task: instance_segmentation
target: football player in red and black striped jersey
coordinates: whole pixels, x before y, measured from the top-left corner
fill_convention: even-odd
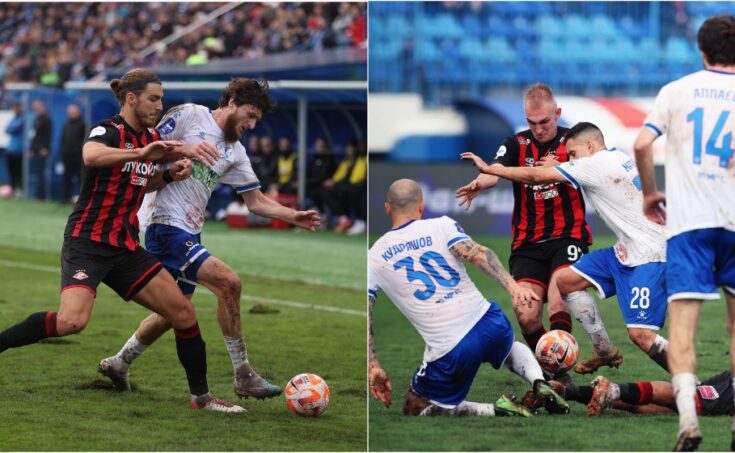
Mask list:
[[[59,311],[38,312],[0,333],[0,351],[35,343],[44,338],[80,333],[89,321],[98,285],[103,282],[126,300],[132,300],[164,316],[174,326],[178,356],[185,369],[191,393],[191,407],[226,412],[243,412],[244,408],[210,397],[206,376],[206,352],[192,303],[182,295],[172,277],[157,260],[139,245],[137,213],[146,190],[156,190],[171,181],[184,179],[191,174],[191,162],[186,159],[178,160],[164,173],[156,172],[154,161],[182,156],[182,143],[175,141],[160,141],[157,132],[152,128],[162,111],[163,87],[155,73],[144,69],[134,69],[109,84],[121,105],[121,113],[98,123],[93,127],[83,148],[83,180],[81,194],[67,223],[62,251],[61,301]]]
[[[565,184],[532,185],[513,182],[514,206],[512,221],[513,242],[509,265],[511,273],[519,283],[533,289],[541,298],[549,301],[550,330],[559,329],[571,332],[572,322],[565,305],[569,307],[590,335],[595,349],[592,357],[584,362],[585,368],[595,368],[604,365],[618,366],[622,361],[622,354],[611,344],[594,301],[588,293],[581,291],[573,292],[563,300],[556,285],[556,272],[573,264],[588,250],[592,240],[591,230],[585,219],[585,204],[580,190]],[[499,148],[492,164],[517,167],[528,166],[549,166],[568,161],[565,140],[566,128],[557,125],[562,110],[557,106],[551,87],[538,83],[527,87],[524,96],[524,109],[529,129],[506,138]],[[526,342],[534,349],[539,339],[546,331],[542,322],[542,304],[529,303],[513,307]],[[496,176],[482,175],[456,191],[459,204],[469,208],[473,199],[482,191],[494,187],[500,179]]]

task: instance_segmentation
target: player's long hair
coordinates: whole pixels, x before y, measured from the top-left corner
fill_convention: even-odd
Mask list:
[[[114,79],[110,82],[110,86],[121,107],[124,105],[126,93],[131,92],[138,96],[144,91],[149,83],[154,83],[161,84],[161,81],[155,73],[149,70],[141,68],[135,68],[125,73],[121,79]]]
[[[234,100],[235,105],[240,106],[248,104],[260,109],[263,115],[272,112],[276,105],[270,96],[270,90],[268,82],[264,80],[245,78],[234,78],[225,89],[219,101],[218,106],[222,109],[229,104],[230,100]]]
[[[731,15],[721,15],[708,18],[702,25],[698,31],[697,40],[698,45],[701,51],[705,54],[707,61],[710,65],[735,65],[735,17]]]

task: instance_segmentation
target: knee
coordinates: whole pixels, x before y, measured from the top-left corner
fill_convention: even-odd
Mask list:
[[[525,333],[530,333],[535,331],[541,326],[541,321],[539,317],[535,312],[531,310],[525,309],[521,307],[520,309],[516,310],[516,316],[521,329]]]
[[[172,311],[173,315],[165,321],[175,329],[185,329],[192,326],[196,321],[196,315],[194,307],[191,301],[182,295],[177,301],[176,305]]]
[[[59,313],[57,316],[57,332],[59,336],[74,334],[81,332],[86,326],[88,323],[89,315],[84,313],[77,313],[73,314]]]
[[[629,328],[628,331],[630,340],[635,344],[642,350],[646,352],[650,349],[653,344],[656,337],[656,333],[652,330],[647,329]]]
[[[223,299],[227,301],[239,301],[240,298],[242,285],[239,276],[233,272],[228,272],[221,277],[217,283],[217,287],[220,291],[220,299]]]

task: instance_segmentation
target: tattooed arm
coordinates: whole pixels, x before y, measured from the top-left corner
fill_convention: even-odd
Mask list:
[[[375,350],[375,345],[373,327],[373,318],[372,314],[375,301],[375,297],[369,295],[369,383],[370,391],[373,397],[384,403],[386,407],[390,407],[391,403],[391,394],[392,386],[388,375],[378,362]]]
[[[454,244],[450,249],[453,255],[462,260],[470,263],[480,268],[482,271],[504,287],[512,297],[514,304],[518,302],[525,302],[533,300],[539,301],[538,297],[531,289],[521,287],[504,268],[497,256],[492,250],[469,239]]]

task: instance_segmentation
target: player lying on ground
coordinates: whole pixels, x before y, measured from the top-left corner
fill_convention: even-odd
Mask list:
[[[121,106],[121,113],[98,123],[92,129],[83,147],[82,191],[66,225],[62,254],[60,307],[58,312],[39,312],[0,333],[0,351],[35,343],[44,338],[80,333],[89,322],[99,284],[104,282],[126,301],[131,299],[154,312],[171,324],[175,331],[177,354],[185,370],[190,390],[192,408],[226,412],[244,412],[242,408],[209,396],[206,374],[206,351],[192,303],[182,295],[173,279],[157,259],[140,247],[137,214],[146,190],[159,188],[172,181],[188,177],[192,169],[188,161],[175,162],[165,173],[157,172],[154,162],[181,153],[181,143],[176,141],[159,141],[159,133],[152,129],[162,110],[163,87],[155,73],[143,69],[135,69],[128,72],[119,80],[112,80],[110,86]]]
[[[547,299],[550,330],[560,329],[571,333],[572,323],[568,310],[572,312],[590,335],[596,354],[578,363],[575,369],[579,372],[591,372],[604,365],[619,366],[623,359],[618,349],[613,346],[602,323],[594,299],[585,291],[572,292],[565,296],[566,305],[558,293],[556,279],[560,270],[578,261],[592,242],[592,235],[585,217],[585,203],[580,190],[568,184],[526,184],[513,182],[514,204],[512,222],[513,239],[509,265],[511,275],[523,286],[533,289],[539,297]],[[537,165],[545,166],[553,162],[566,162],[569,157],[564,139],[568,129],[557,125],[561,112],[548,85],[537,83],[529,86],[524,93],[524,111],[529,128],[505,139],[497,151],[493,165],[513,168]],[[534,350],[539,339],[546,332],[542,322],[543,304],[513,306],[514,311],[526,343]],[[457,190],[456,195],[460,205],[469,209],[473,200],[481,191],[497,186],[498,176],[481,173],[475,180]]]
[[[572,383],[563,384],[557,381],[550,382],[554,389],[568,401],[574,401],[587,405],[589,416],[598,416],[607,408],[618,409],[640,414],[647,413],[677,412],[676,402],[673,385],[665,381],[648,381],[617,384],[602,376],[598,376],[589,386],[577,386]],[[704,416],[733,415],[734,410],[732,373],[727,370],[698,384],[695,398],[697,413]],[[538,401],[530,389],[522,402],[532,409],[542,406],[542,402]]]
[[[250,365],[242,330],[240,314],[241,282],[239,276],[224,262],[210,254],[201,243],[201,234],[207,202],[218,182],[229,184],[242,196],[250,211],[264,217],[282,219],[307,230],[315,230],[320,220],[316,211],[297,211],[283,206],[264,195],[240,139],[245,130],[252,130],[264,114],[273,110],[274,104],[270,98],[268,82],[251,79],[234,79],[223,92],[218,109],[211,111],[202,105],[186,104],[170,109],[157,128],[162,137],[181,141],[185,147],[204,150],[214,158],[204,162],[194,160],[192,178],[172,183],[150,195],[151,224],[145,230],[146,249],[159,259],[174,277],[184,295],[191,298],[199,281],[218,297],[217,316],[234,369],[234,388],[237,396],[263,398],[275,396],[281,393],[280,387],[271,384],[256,373]],[[129,367],[136,358],[172,326],[162,317],[153,313],[141,323],[138,329],[115,356],[103,359],[99,365],[100,372],[111,378],[120,390],[129,390]]]
[[[664,369],[668,370],[666,353],[668,341],[656,333],[664,324],[667,306],[664,282],[666,245],[663,227],[647,220],[640,210],[643,200],[635,164],[628,155],[614,149],[608,150],[601,132],[593,123],[581,122],[570,129],[566,137],[566,148],[573,160],[553,167],[510,168],[498,165],[488,165],[480,158],[472,153],[463,153],[461,157],[472,161],[481,172],[528,184],[566,183],[583,189],[587,200],[596,210],[616,236],[618,242],[612,247],[585,254],[576,264],[559,271],[556,281],[562,296],[591,287],[595,288],[602,299],[617,295],[619,305],[626,323],[630,339]],[[602,327],[602,321],[595,319],[594,323]]]
[[[391,219],[393,229],[377,240],[368,253],[369,279],[369,382],[372,395],[390,407],[392,387],[388,375],[378,362],[375,350],[372,310],[379,290],[383,290],[419,333],[425,342],[424,360],[413,376],[405,397],[403,412],[408,415],[531,415],[524,407],[503,396],[495,405],[465,401],[479,366],[485,361],[497,369],[503,365],[533,384],[535,395],[544,401],[547,409],[554,413],[568,413],[568,404],[554,392],[543,378],[542,371],[529,347],[515,340],[510,323],[496,302],[487,300],[470,280],[463,263],[469,261],[507,289],[515,304],[539,304],[539,298],[531,289],[522,287],[505,271],[494,252],[474,242],[457,223],[448,217],[422,219],[424,204],[420,186],[413,180],[401,179],[390,185],[385,209]]]

